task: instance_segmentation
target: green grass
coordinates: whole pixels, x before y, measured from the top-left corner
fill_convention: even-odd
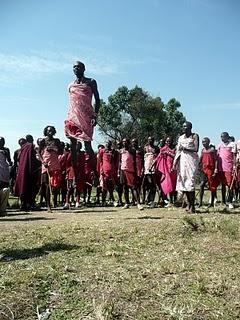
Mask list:
[[[15,319],[32,320],[37,318],[37,307],[40,311],[50,308],[52,320],[96,319],[101,320],[126,319],[152,320],[171,319],[189,319],[193,320],[216,319],[240,319],[240,251],[239,214],[235,214],[211,212],[194,216],[185,214],[182,210],[168,210],[160,209],[146,210],[140,213],[136,210],[96,209],[90,208],[86,210],[64,213],[36,213],[32,216],[49,218],[49,220],[24,221],[24,217],[13,216],[17,221],[0,220],[0,310],[8,307],[14,314]]]

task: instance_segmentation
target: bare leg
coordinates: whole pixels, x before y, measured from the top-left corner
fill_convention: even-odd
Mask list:
[[[83,193],[83,201],[85,205],[86,203],[87,189],[87,185],[85,184],[84,184]]]
[[[102,187],[101,186],[97,186],[96,191],[96,204],[100,204],[100,194],[103,193]]]
[[[87,203],[89,204],[91,201],[91,197],[92,187],[88,185],[87,186]]]
[[[147,189],[145,184],[145,180],[144,182],[142,190],[143,188],[143,194],[142,203],[145,204],[146,202],[146,195]]]
[[[109,198],[110,202],[114,202],[115,201],[114,198],[114,193],[113,195],[114,189],[114,184],[112,180],[110,179],[108,180],[107,181],[107,187],[109,194]]]
[[[122,197],[123,192],[123,188],[122,184],[119,183],[116,188],[116,190],[118,194],[118,205],[122,205],[123,204]]]
[[[170,203],[174,205],[176,201],[177,196],[177,192],[176,191],[172,191],[169,195],[170,201]]]
[[[66,200],[66,196],[67,192],[65,189],[62,189],[61,192],[61,202],[63,206]]]
[[[74,192],[74,189],[72,183],[69,183],[69,184],[66,197],[66,205],[69,207],[70,206],[71,198]]]
[[[111,188],[109,191],[109,195],[110,201],[114,202],[115,201],[114,196],[113,190]]]
[[[137,189],[138,188],[133,188],[132,191],[132,193],[135,199],[137,204],[140,204],[140,200],[139,193]]]
[[[58,207],[57,206],[57,200],[59,192],[59,189],[57,188],[53,188],[52,192],[53,190],[53,197],[54,201],[53,199],[54,208]]]
[[[199,201],[199,207],[203,206],[202,205],[202,204],[204,193],[205,183],[206,185],[205,181],[202,181],[200,185]]]
[[[96,159],[91,143],[91,141],[84,141],[84,144],[86,152],[89,154],[90,158],[90,159],[94,173],[96,174]]]
[[[43,198],[45,201],[45,205],[47,206],[46,191],[46,184],[44,183],[41,184],[40,195],[40,207],[44,206],[43,205]]]
[[[228,199],[227,199],[229,203],[232,203],[233,199],[233,191],[229,186],[228,188]]]
[[[106,202],[107,190],[103,189],[102,192],[102,205],[105,206],[106,204]]]
[[[126,204],[129,205],[130,204],[129,197],[129,189],[127,185],[124,185],[124,195]]]
[[[187,209],[185,210],[190,211],[191,203],[190,205],[191,202],[189,194],[190,193],[186,191],[185,193],[187,198]]]
[[[78,191],[76,191],[76,202],[79,203],[80,203],[80,192]]]
[[[77,140],[73,138],[70,138],[70,148],[71,154],[72,164],[75,169],[76,169],[77,155],[76,144],[77,146]]]
[[[209,207],[214,207],[214,201],[216,197],[216,191],[212,191],[214,192],[211,192],[211,203]]]
[[[236,182],[235,191],[235,197],[236,201],[238,201],[239,195],[239,184],[240,183]]]
[[[223,183],[222,185],[222,203],[225,204],[226,204],[226,187]]]
[[[49,184],[47,184],[46,187],[46,205],[49,210],[51,209],[51,196]]]
[[[195,191],[190,191],[192,192],[188,192],[189,205],[189,209],[191,213],[195,213]]]

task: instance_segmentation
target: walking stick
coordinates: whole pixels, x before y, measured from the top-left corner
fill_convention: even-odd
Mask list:
[[[50,174],[48,168],[47,169],[48,181],[49,195],[49,207],[51,213],[52,211],[52,190],[50,178]]]
[[[232,191],[234,183],[237,177],[238,166],[237,164],[234,170],[232,179],[229,189],[228,187],[227,199],[229,199],[230,192]]]
[[[146,176],[143,172],[143,177],[142,182],[140,187],[139,196],[140,198],[142,195],[142,200],[144,200],[145,203],[146,199],[143,199],[143,189],[145,183],[146,177]]]
[[[233,185],[235,181],[236,180],[238,167],[236,165],[234,172],[233,171],[233,176],[230,187],[230,191],[233,187]]]

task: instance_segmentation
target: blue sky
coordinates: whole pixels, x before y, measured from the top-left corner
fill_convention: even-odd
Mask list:
[[[104,100],[120,86],[126,85],[130,88],[138,84],[155,96],[160,96],[165,103],[174,96],[182,105],[181,111],[193,125],[194,131],[199,133],[200,137],[209,136],[214,143],[218,143],[221,131],[227,131],[240,140],[239,120],[240,116],[240,92],[239,88],[240,66],[239,58],[240,50],[239,32],[240,28],[240,0],[123,0],[119,1],[101,0],[84,1],[80,0],[63,1],[59,0],[0,0],[0,28],[1,32],[0,53],[0,104],[1,108],[0,127],[0,135],[6,137],[6,144],[12,151],[17,148],[17,140],[30,132],[35,139],[42,136],[42,129],[50,123],[57,128],[58,137],[65,140],[63,130],[63,122],[66,116],[68,105],[67,85],[73,79],[72,64],[76,59],[85,62],[87,76],[95,78],[98,83],[100,95]],[[96,131],[95,144],[105,141]]]

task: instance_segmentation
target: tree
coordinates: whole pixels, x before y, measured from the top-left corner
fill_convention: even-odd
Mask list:
[[[179,102],[174,98],[173,98],[169,100],[167,104],[165,104],[164,108],[166,116],[165,129],[165,136],[172,136],[175,140],[182,132],[183,123],[187,120],[186,119],[182,113],[178,110],[181,106],[180,102]]]
[[[140,143],[145,143],[149,136],[154,136],[157,141],[166,136],[169,135],[175,139],[180,132],[185,119],[182,113],[178,110],[181,105],[176,99],[171,99],[165,106],[160,97],[153,97],[141,88],[137,86],[133,89],[129,89],[125,86],[122,86],[112,95],[108,99],[107,103],[103,101],[101,102],[100,115],[98,122],[101,133],[115,140],[120,140],[126,137],[130,138],[137,137]]]

